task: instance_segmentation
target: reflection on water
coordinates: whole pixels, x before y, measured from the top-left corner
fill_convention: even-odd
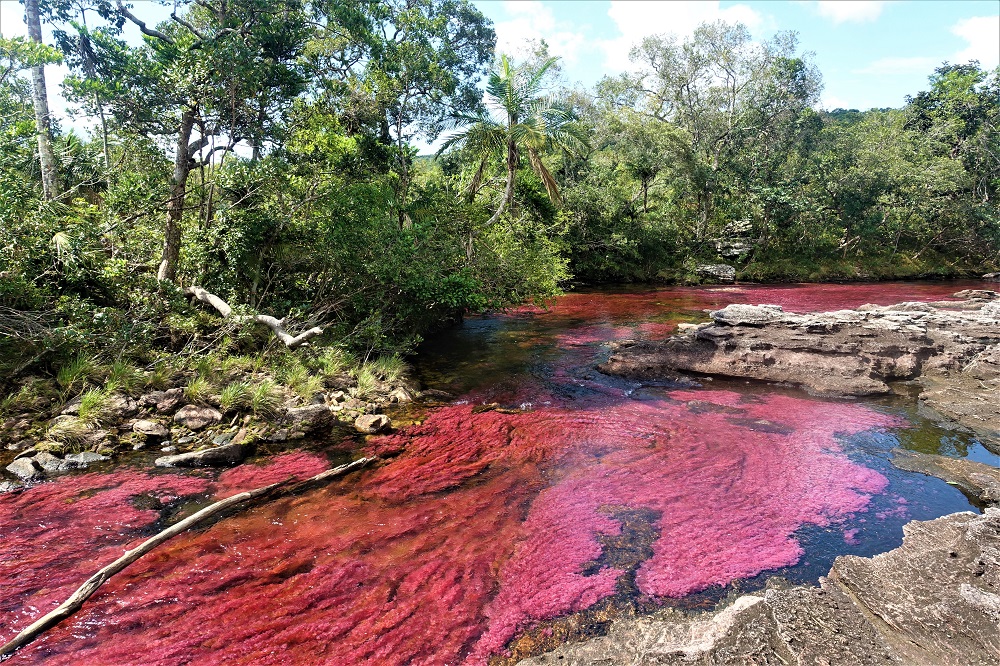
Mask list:
[[[893,446],[996,462],[973,438],[942,430],[918,415],[912,398],[897,396],[864,401],[820,400],[783,387],[708,379],[701,388],[633,383],[595,372],[611,339],[667,336],[680,321],[696,321],[726,302],[776,302],[791,310],[848,307],[867,302],[938,299],[970,284],[910,284],[644,289],[570,294],[546,311],[524,307],[507,315],[476,317],[424,347],[418,370],[427,387],[454,393],[454,403],[426,410],[419,423],[363,445],[386,461],[377,468],[302,496],[282,499],[174,540],[107,585],[82,612],[23,653],[24,663],[264,664],[444,664],[510,661],[558,641],[601,630],[611,618],[671,605],[706,608],[731,591],[756,589],[774,573],[794,582],[814,582],[841,553],[869,555],[898,546],[905,522],[973,508],[956,489],[934,478],[897,470],[887,462]],[[123,498],[109,494],[123,479],[91,474],[25,492],[16,510],[0,503],[2,536],[25,549],[40,536],[28,526],[51,514],[49,558],[25,574],[0,550],[0,584],[18,578],[22,584],[4,607],[16,620],[0,628],[0,640],[22,627],[93,565],[82,564],[48,585],[43,582],[63,549],[71,559],[90,549],[104,560],[158,519],[155,509],[117,516],[106,509]],[[129,489],[137,495],[152,483],[163,511],[194,492],[226,494],[292,470],[311,472],[319,459],[301,454],[259,470],[229,472],[219,480],[172,477],[131,475]],[[76,509],[88,517],[87,501],[103,511],[97,530],[117,537],[99,542],[92,523],[65,519]]]

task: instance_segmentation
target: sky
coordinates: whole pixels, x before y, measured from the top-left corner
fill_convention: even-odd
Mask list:
[[[476,6],[495,23],[499,50],[517,53],[527,39],[545,39],[553,55],[560,56],[567,81],[591,86],[606,74],[617,74],[629,68],[629,48],[651,34],[668,33],[689,36],[700,22],[719,20],[745,23],[756,39],[766,39],[778,31],[797,31],[801,50],[813,52],[825,84],[821,104],[825,109],[902,107],[906,97],[927,88],[927,79],[942,62],[964,63],[973,58],[989,70],[1000,63],[1000,0],[972,1],[905,0],[896,2],[839,0],[835,1],[687,2],[476,0]]]
[[[591,86],[604,76],[620,73],[630,67],[628,55],[631,47],[647,35],[665,33],[689,36],[700,22],[718,20],[745,23],[756,39],[766,39],[778,31],[791,30],[798,33],[801,51],[811,51],[825,82],[820,104],[824,109],[901,107],[906,97],[927,88],[927,79],[942,62],[963,63],[975,58],[987,69],[1000,65],[1000,0],[920,0],[874,1],[847,0],[695,1],[643,2],[612,0],[471,0],[494,23],[498,37],[498,50],[516,55],[530,39],[545,39],[553,55],[561,56],[566,83]],[[22,5],[16,0],[0,0],[0,34],[6,37],[26,34]],[[67,105],[60,99],[59,84],[66,70],[58,66],[48,68],[50,102],[54,113],[64,118],[66,124],[80,128],[79,121],[66,120]],[[168,16],[170,10],[147,1],[133,0],[136,13],[153,23]],[[128,40],[138,42],[137,30]]]

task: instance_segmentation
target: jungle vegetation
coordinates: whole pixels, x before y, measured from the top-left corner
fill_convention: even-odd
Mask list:
[[[901,109],[817,111],[822,76],[791,32],[755,42],[743,25],[705,24],[685,40],[662,34],[634,45],[632,73],[605,78],[591,90],[560,85],[558,60],[539,42],[520,61],[496,52],[492,24],[468,0],[178,0],[169,20],[153,26],[142,17],[143,6],[108,0],[24,0],[30,37],[0,40],[0,372],[11,380],[26,372],[56,372],[87,356],[151,365],[160,354],[242,351],[268,342],[268,330],[220,324],[217,313],[185,298],[184,288],[197,285],[230,302],[238,313],[272,314],[297,331],[321,324],[325,341],[368,357],[410,350],[421,337],[467,313],[549,298],[574,282],[694,281],[698,264],[727,262],[746,280],[812,280],[962,275],[996,269],[1000,252],[1000,75],[975,63],[941,63]],[[54,122],[46,104],[44,66],[59,62],[70,68],[61,91],[97,129],[83,136]],[[124,41],[125,29],[142,31],[140,46]],[[56,43],[42,44],[42,24],[51,25]],[[417,144],[443,146],[434,156],[418,154]]]

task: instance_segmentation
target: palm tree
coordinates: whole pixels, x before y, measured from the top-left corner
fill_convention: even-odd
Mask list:
[[[504,158],[507,172],[504,196],[498,208],[489,221],[492,226],[512,202],[516,171],[519,167],[522,150],[527,152],[532,169],[542,181],[551,200],[556,204],[561,201],[556,181],[540,159],[539,150],[555,146],[571,149],[586,146],[586,138],[580,128],[573,123],[576,118],[572,111],[551,98],[540,96],[545,75],[559,59],[552,56],[536,66],[529,63],[514,68],[506,56],[502,54],[498,68],[489,77],[486,95],[487,110],[476,114],[455,116],[455,126],[464,128],[447,138],[437,155],[454,146],[463,146],[478,156],[479,163],[468,190],[469,200],[474,198],[481,184],[484,172],[490,159]]]

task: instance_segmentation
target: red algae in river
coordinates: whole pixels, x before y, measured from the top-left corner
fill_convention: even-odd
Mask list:
[[[328,467],[323,459],[313,454],[295,453],[276,457],[264,465],[249,464],[222,473],[217,483],[208,478],[167,473],[155,475],[125,471],[109,474],[88,474],[67,476],[0,498],[0,614],[4,619],[0,626],[0,643],[6,642],[23,628],[62,602],[96,570],[117,558],[149,535],[146,531],[160,518],[159,508],[181,498],[212,492],[219,498],[287,478],[311,476]]]
[[[675,391],[657,400],[608,400],[588,410],[544,409],[526,413],[473,412],[470,406],[449,406],[432,412],[422,425],[371,442],[370,452],[394,456],[384,464],[303,496],[278,500],[169,542],[102,588],[87,607],[23,653],[24,663],[67,664],[483,664],[521,630],[540,621],[584,609],[613,593],[624,571],[590,566],[602,555],[600,536],[619,533],[615,508],[652,509],[659,537],[635,578],[642,594],[675,597],[795,562],[803,553],[794,533],[803,526],[842,523],[887,486],[886,478],[844,456],[835,436],[900,424],[863,406],[771,395],[749,399],[723,391]]]

